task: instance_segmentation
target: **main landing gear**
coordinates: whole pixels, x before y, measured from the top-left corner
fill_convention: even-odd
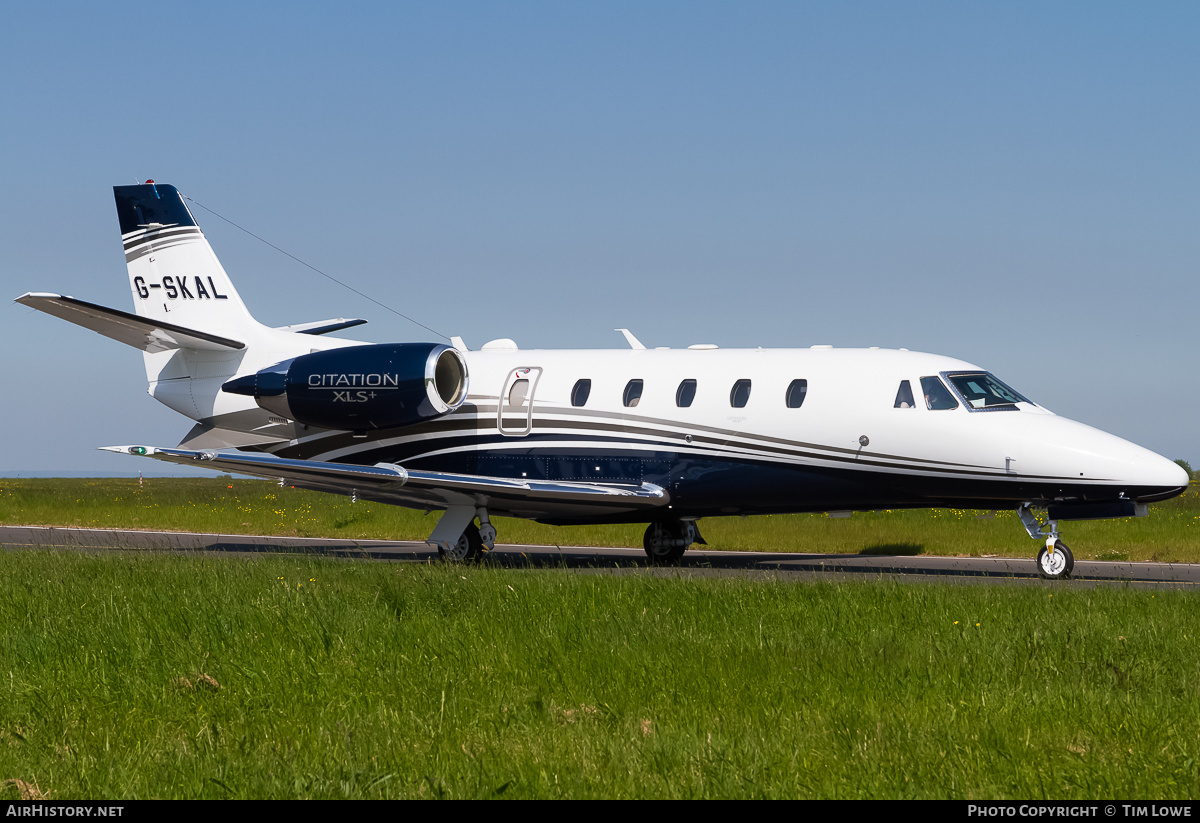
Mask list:
[[[440,556],[445,559],[456,562],[467,562],[480,560],[486,554],[479,528],[473,523],[469,523],[455,545],[449,549],[438,546]]]
[[[1047,520],[1045,524],[1038,520],[1031,510],[1031,504],[1025,503],[1017,511],[1018,516],[1031,538],[1038,540],[1045,540],[1045,544],[1038,553],[1036,563],[1039,575],[1046,579],[1067,579],[1073,570],[1074,560],[1072,552],[1060,538],[1058,532],[1058,524],[1056,520]]]
[[[693,520],[655,522],[648,525],[644,537],[644,549],[651,563],[658,564],[676,563],[693,543],[706,544]]]
[[[480,560],[494,547],[497,535],[496,530],[489,522],[487,509],[482,506],[451,506],[443,514],[433,532],[426,542],[437,549],[441,557],[452,562],[470,562]],[[644,536],[643,545],[650,562],[656,564],[676,563],[693,543],[706,544],[694,520],[671,520],[654,522],[648,525]],[[477,516],[479,521],[478,527],[474,521]]]
[[[461,506],[451,506],[443,514],[433,532],[426,542],[437,548],[440,556],[447,560],[455,562],[468,562],[480,560],[494,547],[497,533],[491,524],[485,507]],[[478,516],[479,526],[475,525],[474,520]]]

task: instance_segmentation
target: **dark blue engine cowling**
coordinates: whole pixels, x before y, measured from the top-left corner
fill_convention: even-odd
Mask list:
[[[223,391],[254,397],[260,407],[303,424],[325,428],[356,431],[397,428],[440,416],[458,408],[467,396],[468,378],[465,360],[457,350],[441,344],[403,343],[356,346],[311,353],[224,383]]]

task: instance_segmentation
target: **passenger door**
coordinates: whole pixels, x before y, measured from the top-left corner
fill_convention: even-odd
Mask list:
[[[538,382],[542,372],[541,367],[523,367],[512,370],[506,379],[498,402],[497,419],[498,430],[502,435],[518,437],[527,435],[531,431],[533,402]]]

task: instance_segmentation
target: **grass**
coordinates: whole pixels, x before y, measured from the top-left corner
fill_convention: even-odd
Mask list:
[[[0,780],[20,780],[50,798],[622,798],[1191,798],[1200,788],[1200,670],[1192,593],[1085,590],[1050,585],[993,588],[915,584],[786,584],[727,579],[678,579],[308,559],[3,552],[0,606]]]
[[[438,515],[374,503],[354,503],[343,497],[281,487],[268,481],[224,478],[154,478],[141,485],[133,479],[0,479],[0,525],[49,525],[366,539],[426,539]],[[985,512],[937,509],[857,513],[850,519],[832,519],[822,515],[706,518],[700,524],[710,549],[829,553],[1032,556],[1038,545],[1027,537],[1013,512],[998,512],[988,520]],[[1063,532],[1077,559],[1200,562],[1200,488],[1195,483],[1183,496],[1151,507],[1150,517],[1064,523]],[[640,547],[643,525],[554,527],[511,518],[496,518],[501,543]]]
[[[383,563],[310,557],[0,551],[0,797],[93,798],[721,798],[1188,799],[1200,792],[1200,673],[1193,592],[1078,588],[1068,583],[996,587],[914,583],[784,583],[777,580],[581,574],[577,571]],[[257,480],[0,480],[0,523],[423,539],[433,524],[422,513],[286,489]],[[835,552],[1030,554],[1032,546],[1013,516],[944,511],[859,514],[848,520],[806,516],[705,520],[702,529],[714,547]],[[1077,557],[1114,555],[1195,561],[1192,533],[1200,513],[1195,489],[1139,520],[1068,524]],[[640,527],[554,528],[507,519],[499,525],[505,541],[637,546]]]

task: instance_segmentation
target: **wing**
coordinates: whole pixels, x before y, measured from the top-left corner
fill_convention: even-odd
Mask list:
[[[526,517],[572,516],[581,511],[607,515],[666,506],[671,501],[667,490],[650,483],[630,484],[530,480],[405,469],[399,465],[382,463],[370,466],[286,459],[259,454],[217,451],[201,451],[139,446],[110,446],[102,450],[148,457],[181,465],[279,479],[283,484],[416,508],[446,509],[455,506],[486,506],[495,513]]]

